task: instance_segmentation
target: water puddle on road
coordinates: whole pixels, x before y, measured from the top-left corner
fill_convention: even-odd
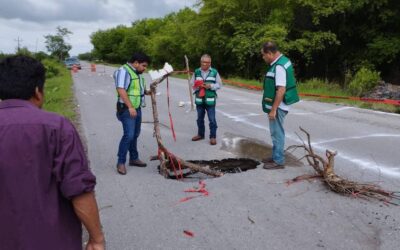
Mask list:
[[[225,133],[222,139],[221,144],[222,142],[221,150],[227,151],[232,153],[239,157],[249,158],[261,161],[263,159],[272,156],[272,146],[269,145],[260,140],[252,138],[248,138],[230,133]],[[286,162],[285,165],[291,167],[295,167],[304,166],[304,164],[300,161],[293,155],[291,153],[285,152],[285,158]]]

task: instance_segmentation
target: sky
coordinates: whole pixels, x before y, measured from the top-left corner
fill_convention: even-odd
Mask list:
[[[65,41],[73,46],[69,55],[77,55],[81,53],[90,52],[93,47],[90,42],[90,35],[96,31],[114,27],[121,24],[129,26],[132,22],[140,19],[147,18],[162,17],[169,13],[176,11],[186,6],[191,7],[195,4],[196,0],[0,0],[0,52],[5,53],[15,53],[19,41],[20,47],[27,47],[31,52],[42,51],[46,52],[44,36],[50,34],[55,36],[57,26],[66,28],[73,33]]]

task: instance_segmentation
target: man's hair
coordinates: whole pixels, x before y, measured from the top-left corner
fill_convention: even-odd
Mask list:
[[[274,54],[278,51],[278,49],[277,45],[273,42],[270,41],[263,44],[263,52],[266,53],[270,52]]]
[[[211,56],[208,54],[204,54],[201,56],[201,60],[203,60],[203,58],[209,58],[211,61]]]
[[[43,91],[44,84],[45,80],[45,69],[41,62],[33,58],[26,56],[13,56],[2,59],[0,62],[0,99],[4,100],[9,99],[17,99],[28,100],[35,95],[35,89],[38,87],[39,91]]]
[[[151,61],[149,56],[145,54],[140,52],[135,52],[137,53],[134,53],[128,61],[130,63],[134,63],[136,60],[138,63],[142,63],[147,62],[149,65]]]

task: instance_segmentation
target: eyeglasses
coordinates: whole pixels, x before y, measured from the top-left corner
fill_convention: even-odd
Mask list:
[[[201,61],[202,64],[210,64],[212,62],[209,62]]]

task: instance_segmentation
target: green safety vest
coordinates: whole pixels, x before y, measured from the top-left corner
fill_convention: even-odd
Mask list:
[[[140,106],[144,107],[145,105],[145,97],[144,92],[146,88],[146,85],[144,79],[141,74],[137,74],[128,64],[123,65],[123,66],[127,71],[130,75],[131,81],[127,90],[127,94],[130,101],[132,105],[135,109],[139,108]]]
[[[201,105],[205,104],[208,106],[215,106],[216,102],[217,94],[215,90],[207,89],[206,89],[204,97],[199,97],[199,91],[195,91],[195,104],[197,105]],[[212,68],[209,69],[209,73],[205,79],[203,77],[201,73],[201,68],[199,68],[194,71],[195,80],[203,80],[205,85],[206,84],[215,84],[216,82],[216,77],[218,73],[216,69]]]
[[[275,80],[276,68],[277,65],[281,65],[286,71],[286,91],[284,95],[283,101],[286,105],[290,105],[299,101],[300,100],[297,92],[293,66],[289,59],[285,56],[281,56],[274,64],[269,67],[265,77],[264,82],[263,88],[264,90],[262,102],[262,107],[264,112],[269,113],[275,98],[276,92],[276,84]]]

